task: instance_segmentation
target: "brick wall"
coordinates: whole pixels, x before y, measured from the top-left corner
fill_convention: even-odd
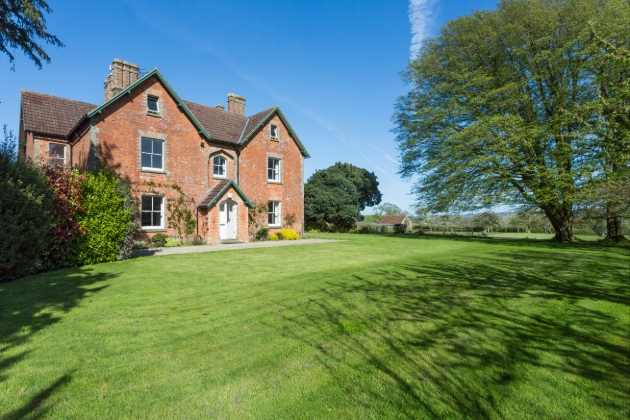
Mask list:
[[[210,243],[219,242],[219,204],[197,213],[196,206],[221,179],[234,179],[251,201],[262,203],[272,200],[281,202],[282,220],[287,214],[294,213],[298,221],[292,228],[301,233],[303,229],[303,158],[297,145],[280,119],[277,115],[261,128],[237,156],[236,147],[206,141],[156,78],[153,76],[80,128],[72,146],[67,148],[67,162],[84,169],[93,169],[99,164],[105,164],[131,180],[139,206],[142,195],[163,195],[166,200],[175,199],[180,195],[171,186],[176,183],[191,200],[189,207],[198,218],[198,232]],[[164,145],[164,171],[148,171],[141,168],[141,137],[162,140]],[[237,236],[240,241],[248,241],[248,209],[235,191],[229,190],[219,201],[224,201],[230,192],[238,208]],[[48,152],[48,144],[52,141],[66,143],[62,140],[29,135],[27,139],[27,154],[36,157]],[[267,160],[269,156],[281,158],[281,183],[267,182]],[[218,178],[213,175],[213,159],[216,155],[227,159],[227,178]],[[160,113],[156,115],[147,112],[147,95],[158,97]],[[159,231],[174,237],[175,231],[167,228],[164,220],[164,229],[139,232],[140,237],[149,238]],[[270,138],[270,125],[276,125],[280,129],[277,141]],[[274,228],[272,233],[281,229]],[[165,219],[169,212],[165,210]]]
[[[252,202],[266,202],[270,200],[281,202],[282,221],[284,226],[284,216],[291,213],[296,216],[297,221],[293,228],[296,232],[303,232],[304,203],[303,198],[303,158],[297,145],[280,118],[276,114],[254,136],[241,152],[239,163],[239,186]],[[272,183],[267,180],[267,156],[276,157],[281,157],[281,183]],[[271,139],[270,130],[271,124],[280,128],[278,141]],[[283,227],[270,229],[272,233],[279,231]]]
[[[205,198],[209,190],[208,173],[208,152],[211,148],[199,134],[188,118],[177,105],[156,78],[150,78],[128,95],[106,109],[100,114],[98,123],[90,133],[90,143],[96,148],[98,161],[111,167],[132,180],[138,199],[143,195],[163,195],[168,199],[175,199],[179,194],[169,186],[173,184],[179,185],[187,196],[195,201],[188,206],[195,213],[196,204]],[[154,172],[141,169],[141,137],[164,140],[164,172]],[[158,96],[161,112],[157,116],[147,113],[147,95]],[[144,237],[152,236],[157,230],[140,234]],[[174,230],[162,229],[168,235],[174,235]],[[200,233],[205,227],[200,226]]]

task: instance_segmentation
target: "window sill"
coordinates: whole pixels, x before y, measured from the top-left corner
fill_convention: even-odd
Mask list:
[[[140,230],[143,232],[151,233],[152,232],[165,232],[168,230],[166,229],[161,227],[151,228],[146,228],[142,227]]]
[[[284,183],[281,181],[267,180],[268,184],[274,184],[281,185]]]
[[[166,174],[166,171],[163,169],[157,169],[145,168],[141,168],[141,172],[154,173],[162,174]]]
[[[162,118],[162,114],[158,112],[159,113],[148,111],[147,110],[146,115],[159,118]]]
[[[215,179],[225,180],[229,178],[226,176],[219,176],[213,175],[212,178]]]
[[[279,138],[270,138],[271,141],[279,142]]]

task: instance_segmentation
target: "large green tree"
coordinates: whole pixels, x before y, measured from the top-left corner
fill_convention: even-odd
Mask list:
[[[596,171],[584,194],[586,206],[591,211],[598,208],[602,209],[605,216],[607,239],[616,242],[625,241],[622,226],[622,217],[630,215],[630,52],[629,48],[617,47],[613,41],[602,38],[591,24],[593,37],[601,48],[593,59],[596,64],[596,78],[598,90],[597,100],[586,106],[594,111],[595,118],[583,122],[597,134],[594,138],[593,148],[599,151],[598,156],[601,169]]]
[[[597,149],[593,147],[594,132],[578,121],[593,119],[593,111],[584,105],[597,100],[597,74],[606,71],[606,61],[593,59],[602,49],[591,35],[588,23],[593,21],[602,37],[617,46],[627,45],[630,39],[630,6],[628,0],[502,0],[494,11],[478,11],[447,23],[436,38],[426,40],[416,59],[411,61],[403,77],[411,86],[410,93],[398,99],[394,119],[401,158],[401,175],[408,177],[420,175],[414,188],[419,206],[427,206],[436,211],[474,210],[498,204],[528,205],[540,208],[552,223],[557,241],[573,242],[573,210],[588,179],[598,168]]]
[[[379,183],[375,174],[364,169],[345,163],[338,163],[326,169],[317,171],[310,177],[305,185],[304,193],[305,207],[305,217],[307,225],[317,224],[322,222],[342,230],[352,228],[359,219],[361,211],[368,207],[374,206],[380,203],[382,195],[378,188]]]
[[[7,54],[12,64],[15,58],[11,51],[17,49],[23,51],[27,57],[33,61],[38,68],[42,68],[42,61],[49,63],[51,59],[40,43],[44,42],[54,46],[63,46],[62,42],[55,36],[48,33],[44,13],[50,13],[51,9],[45,1],[41,0],[0,0],[0,52]]]

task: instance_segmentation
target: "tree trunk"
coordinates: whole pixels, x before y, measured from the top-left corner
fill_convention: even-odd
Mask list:
[[[615,243],[624,242],[626,239],[623,234],[622,227],[622,223],[621,216],[617,215],[607,216],[606,222],[607,228],[607,235],[606,239],[615,242]]]
[[[559,242],[577,242],[577,241],[573,233],[573,212],[571,208],[542,207],[542,209],[550,222],[555,232],[555,240]]]

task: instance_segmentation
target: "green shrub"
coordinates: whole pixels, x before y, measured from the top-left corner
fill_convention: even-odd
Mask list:
[[[0,281],[9,281],[42,270],[42,255],[51,243],[53,223],[53,194],[44,171],[32,161],[15,158],[13,150],[7,153],[0,151]],[[5,132],[5,143],[7,136]]]
[[[406,233],[407,229],[407,225],[403,224],[395,224],[393,230],[395,234],[402,234]]]
[[[279,239],[288,240],[296,240],[299,238],[298,234],[294,231],[290,229],[282,229],[278,234]]]
[[[329,225],[325,222],[321,220],[316,220],[318,221],[307,221],[305,225],[306,230],[310,232],[316,230],[320,232],[328,232],[329,230]]]
[[[159,247],[163,247],[168,239],[167,236],[161,233],[160,233],[153,235],[152,242],[153,246]]]
[[[359,225],[357,232],[361,234],[378,234],[380,231],[379,227],[374,225],[361,225],[360,227]]]
[[[165,243],[164,246],[167,247],[177,247],[182,245],[179,239],[173,238],[168,238]]]
[[[147,243],[143,240],[136,240],[138,241],[134,241],[132,245],[132,249],[146,249],[149,247]]]
[[[259,241],[262,241],[267,239],[269,234],[269,229],[265,227],[262,227],[256,232],[255,239]]]
[[[102,168],[86,174],[82,184],[84,198],[82,204],[83,210],[78,213],[78,220],[81,226],[86,229],[86,233],[78,237],[74,246],[78,264],[93,264],[127,258],[131,250],[134,226],[131,196],[130,191],[127,199],[121,194],[126,189],[123,185],[123,180],[112,170]]]
[[[201,236],[197,235],[195,235],[192,240],[193,241],[188,242],[188,244],[197,246],[206,244],[205,243],[205,242]]]
[[[279,236],[276,234],[270,234],[269,236],[269,240],[272,241],[277,241],[279,240]]]

